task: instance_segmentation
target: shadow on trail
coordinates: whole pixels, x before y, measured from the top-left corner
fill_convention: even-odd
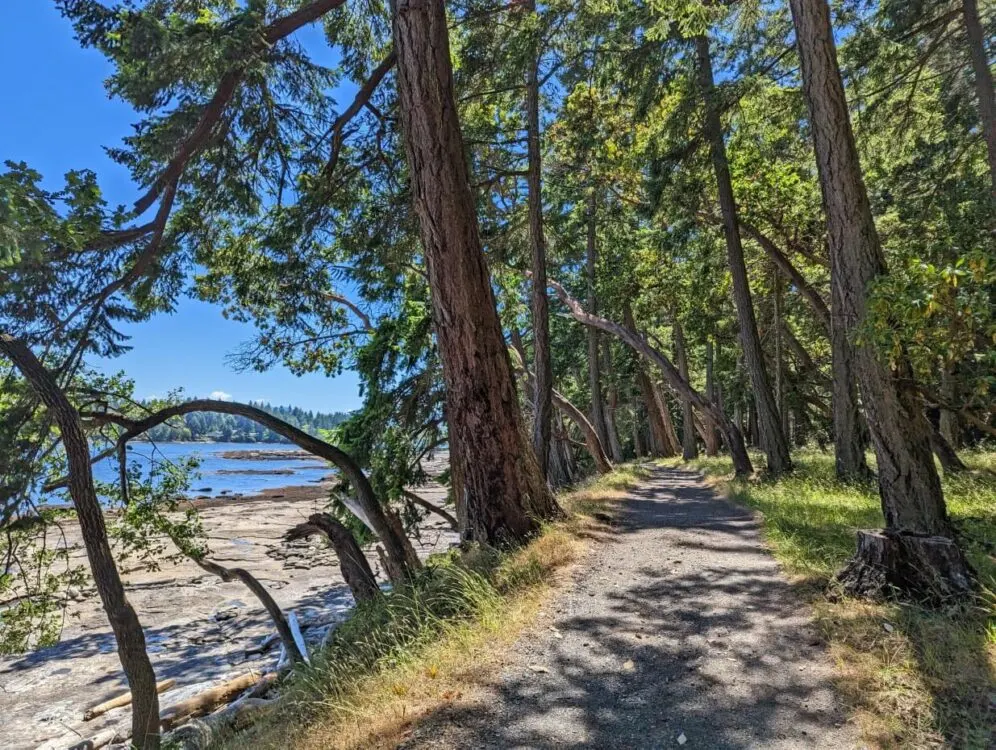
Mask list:
[[[848,747],[838,740],[824,741],[842,726],[827,676],[826,658],[799,599],[761,543],[757,522],[749,511],[721,499],[681,471],[655,470],[650,481],[619,506],[614,533],[633,550],[604,546],[561,604],[553,624],[563,637],[536,635],[527,658],[536,662],[508,669],[494,688],[495,700],[465,707],[458,704],[444,708],[429,723],[461,726],[459,747],[520,748],[576,747],[609,748],[677,747],[677,738],[684,733],[690,747],[731,748],[764,747]]]

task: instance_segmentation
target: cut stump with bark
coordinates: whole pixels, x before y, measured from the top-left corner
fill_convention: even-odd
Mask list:
[[[939,606],[970,596],[975,590],[975,574],[955,540],[946,537],[921,535],[885,529],[858,531],[857,552],[834,580],[850,596],[877,600],[901,598],[914,600],[932,606]]]

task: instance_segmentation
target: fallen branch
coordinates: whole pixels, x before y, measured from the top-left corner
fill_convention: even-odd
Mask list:
[[[108,712],[113,709],[125,706],[130,705],[132,701],[132,695],[130,690],[86,710],[83,717],[83,721],[89,721]],[[162,693],[170,689],[176,685],[176,679],[168,679],[156,683],[156,693]]]

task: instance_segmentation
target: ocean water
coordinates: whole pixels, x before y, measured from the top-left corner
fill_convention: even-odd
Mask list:
[[[162,443],[133,442],[129,444],[128,456],[129,464],[138,463],[146,473],[155,462],[177,462],[192,456],[199,461],[199,467],[192,476],[188,493],[189,497],[253,494],[293,485],[298,486],[317,483],[334,472],[334,468],[315,457],[297,458],[290,455],[301,451],[293,444],[241,443]],[[94,478],[102,482],[116,482],[118,475],[117,459],[109,458],[94,465]],[[222,454],[229,451],[287,452],[289,458],[245,459],[225,458]]]

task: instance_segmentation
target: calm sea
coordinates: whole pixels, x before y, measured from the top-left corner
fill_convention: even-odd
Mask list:
[[[204,443],[155,443],[134,442],[129,444],[129,463],[138,462],[146,472],[153,462],[176,462],[189,457],[196,457],[200,464],[191,481],[189,493],[190,497],[247,494],[252,494],[292,485],[298,486],[316,483],[334,472],[333,468],[316,458],[231,459],[223,457],[223,453],[231,451],[256,451],[292,453],[301,452],[298,447],[290,444]],[[94,465],[94,476],[98,481],[113,482],[117,480],[117,459],[107,459]]]

